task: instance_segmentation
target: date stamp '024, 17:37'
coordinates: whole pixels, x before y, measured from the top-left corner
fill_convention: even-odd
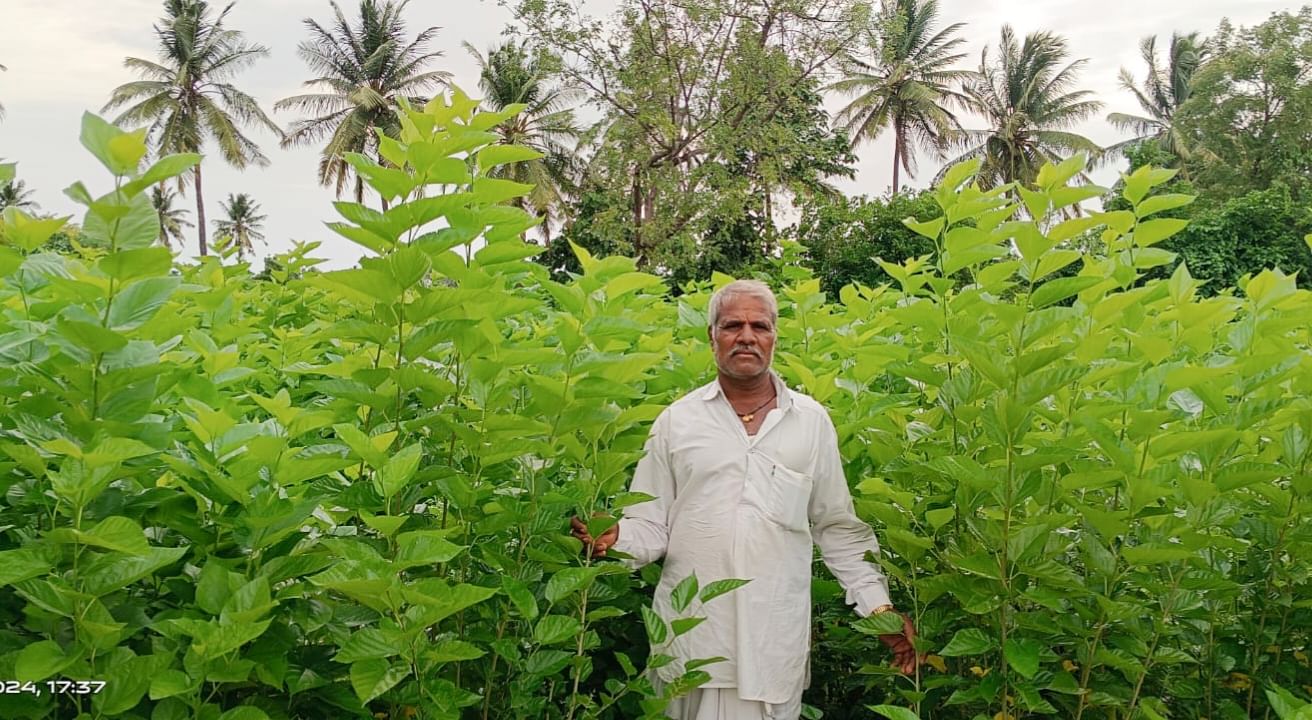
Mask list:
[[[47,695],[94,695],[100,693],[105,687],[107,683],[103,681],[85,680],[47,680],[39,682],[23,682],[11,680],[2,680],[0,684],[0,695],[7,694],[29,694],[38,696]]]

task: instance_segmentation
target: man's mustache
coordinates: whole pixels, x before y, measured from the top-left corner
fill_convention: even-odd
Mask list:
[[[731,355],[736,355],[742,353],[748,353],[759,358],[761,357],[760,353],[756,349],[749,347],[743,346],[734,349]]]

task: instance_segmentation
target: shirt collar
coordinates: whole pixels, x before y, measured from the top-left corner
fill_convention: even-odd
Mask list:
[[[792,392],[772,368],[769,373],[777,394],[777,407],[781,410],[787,410],[793,403]],[[710,401],[723,394],[723,389],[717,377],[716,381],[710,382],[702,396],[703,401]]]

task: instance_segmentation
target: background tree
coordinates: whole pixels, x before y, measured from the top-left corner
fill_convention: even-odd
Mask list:
[[[248,252],[253,253],[253,241],[264,241],[263,224],[268,216],[260,214],[261,206],[244,193],[229,194],[227,201],[220,204],[225,216],[215,222],[214,227],[216,234],[229,237],[235,242],[239,259],[243,259]]]
[[[992,186],[1013,182],[1031,183],[1045,162],[1056,162],[1082,152],[1095,159],[1101,156],[1102,149],[1090,139],[1069,130],[1071,126],[1096,114],[1102,106],[1089,91],[1074,89],[1078,73],[1087,60],[1065,62],[1069,54],[1065,39],[1051,32],[1043,31],[1029,34],[1019,43],[1010,25],[1003,27],[996,55],[991,60],[988,46],[982,52],[978,78],[965,84],[966,106],[989,124],[987,129],[966,131],[957,142],[964,150],[961,156],[949,162],[945,169],[962,160],[978,157],[984,161],[979,176],[980,183]]]
[[[941,156],[952,137],[962,129],[951,108],[964,104],[965,98],[955,87],[974,75],[970,71],[951,68],[966,55],[954,51],[964,40],[956,36],[965,23],[955,23],[938,31],[938,0],[897,0],[891,3],[871,32],[865,34],[864,50],[872,58],[868,61],[849,53],[843,57],[843,78],[828,88],[855,98],[838,114],[837,120],[856,145],[876,140],[885,130],[892,129],[894,136],[892,188],[894,194],[900,192],[899,171],[904,170],[914,177],[917,147],[929,148]]]
[[[29,212],[37,207],[37,203],[32,198],[34,191],[27,188],[25,182],[17,179],[12,179],[0,184],[0,211],[12,207]]]
[[[841,288],[849,284],[860,283],[870,287],[894,282],[873,259],[877,257],[897,265],[916,257],[935,254],[934,243],[908,228],[902,221],[909,217],[931,217],[939,212],[930,192],[896,194],[886,200],[861,197],[819,197],[801,204],[799,221],[783,233],[805,247],[804,263],[812,269],[831,302],[837,300]]]
[[[503,144],[530,147],[544,154],[544,158],[500,166],[497,173],[514,181],[533,184],[534,188],[528,197],[515,199],[518,204],[545,219],[540,226],[544,242],[549,245],[552,221],[561,219],[566,201],[577,194],[579,164],[575,149],[581,132],[570,105],[581,97],[579,93],[553,83],[556,70],[551,58],[540,52],[532,53],[519,43],[507,42],[489,52],[486,58],[467,42],[464,46],[480,66],[480,86],[485,106],[498,111],[510,105],[522,104],[527,106],[520,114],[495,128]]]
[[[1236,28],[1224,20],[1210,41],[1211,55],[1196,74],[1189,100],[1182,106],[1176,120],[1199,150],[1183,164],[1201,192],[1209,196],[1227,199],[1279,185],[1288,186],[1294,200],[1305,203],[1312,198],[1312,7],[1306,6],[1296,13],[1274,13],[1267,21],[1251,28]]]
[[[266,166],[269,162],[257,145],[240,131],[243,126],[261,126],[280,136],[281,132],[259,106],[255,99],[228,81],[269,52],[265,47],[244,41],[242,32],[227,28],[224,23],[233,6],[231,2],[215,15],[206,0],[165,0],[165,17],[154,26],[159,45],[159,63],[129,56],[124,65],[145,78],[116,87],[103,111],[128,107],[115,119],[118,124],[149,125],[148,136],[157,154],[200,153],[208,138],[216,144],[219,156],[235,168],[243,169],[250,165]],[[198,248],[201,256],[208,254],[201,166],[197,165],[192,175],[197,212]]]
[[[302,84],[315,92],[285,98],[275,103],[275,110],[294,110],[311,116],[292,123],[283,141],[284,147],[314,144],[327,139],[320,156],[319,181],[325,186],[332,186],[339,197],[353,177],[356,202],[363,202],[364,184],[344,158],[351,152],[377,157],[378,131],[394,137],[400,128],[396,113],[402,98],[418,106],[426,102],[432,91],[444,85],[450,76],[449,72],[425,69],[444,53],[427,50],[439,27],[428,27],[408,41],[403,12],[409,0],[394,1],[360,0],[358,24],[352,24],[333,1],[334,21],[327,27],[310,18],[303,20],[311,39],[300,43],[298,53],[316,77]]]
[[[1150,140],[1158,142],[1162,148],[1183,158],[1189,158],[1191,143],[1180,126],[1175,122],[1175,116],[1190,96],[1193,78],[1204,57],[1205,48],[1197,32],[1186,34],[1173,34],[1165,66],[1159,62],[1155,36],[1144,37],[1140,45],[1141,55],[1148,69],[1142,87],[1137,84],[1133,74],[1127,69],[1121,68],[1119,79],[1121,87],[1134,95],[1145,115],[1112,113],[1106,118],[1116,129],[1134,134],[1130,138],[1107,148],[1108,153],[1123,153],[1130,145]]]
[[[183,228],[194,226],[185,218],[187,211],[181,208],[176,208],[172,205],[177,198],[177,193],[163,185],[154,187],[151,194],[151,203],[158,217],[160,225],[159,242],[166,247],[172,247],[172,241],[177,241],[178,247],[182,247],[184,240]]]
[[[595,149],[584,178],[590,204],[597,209],[595,230],[624,241],[641,266],[669,275],[672,266],[687,267],[705,238],[750,214],[761,219],[774,217],[773,194],[804,190],[806,169],[829,164],[823,157],[832,147],[813,140],[833,136],[826,126],[815,132],[801,127],[814,118],[819,77],[869,20],[866,4],[852,0],[752,0],[733,5],[692,6],[660,0],[624,0],[607,21],[589,17],[567,0],[517,2],[517,16],[527,38],[562,58],[562,76],[602,112],[602,120],[587,137]]]

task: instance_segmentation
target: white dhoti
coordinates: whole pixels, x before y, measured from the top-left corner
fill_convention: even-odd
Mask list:
[[[751,701],[739,699],[737,688],[700,688],[694,690],[688,695],[673,701],[667,710],[667,715],[673,720],[798,720],[801,712],[801,696],[783,704],[770,704],[759,701]]]

